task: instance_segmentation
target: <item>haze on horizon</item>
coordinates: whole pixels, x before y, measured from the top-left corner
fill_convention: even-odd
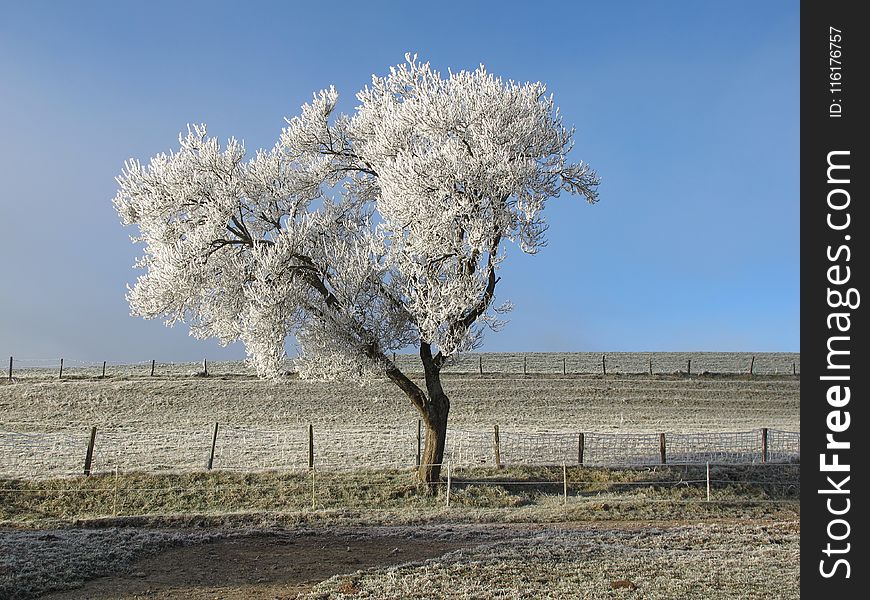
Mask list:
[[[588,162],[601,175],[600,202],[593,207],[566,195],[547,203],[548,245],[537,256],[526,256],[510,245],[495,303],[510,299],[515,307],[503,332],[488,334],[482,351],[799,351],[799,3],[782,1],[697,4],[687,0],[655,5],[638,1],[612,6],[578,3],[545,10],[515,1],[488,7],[450,1],[433,10],[388,3],[370,6],[339,2],[327,9],[264,1],[243,9],[231,2],[192,2],[179,6],[163,0],[151,3],[7,4],[0,27],[0,170],[5,186],[0,202],[4,271],[0,304],[0,356],[113,361],[231,359],[244,358],[244,347],[189,338],[186,328],[131,317],[123,294],[139,273],[130,268],[142,249],[132,244],[111,203],[124,159],[143,159],[178,148],[177,135],[190,123],[207,122],[211,136],[243,138],[249,153],[273,146],[284,124],[316,91],[334,84],[341,95],[338,111],[351,112],[357,91],[412,51],[441,71],[475,68],[480,63],[504,79],[545,82],[567,124],[577,126],[575,156]]]

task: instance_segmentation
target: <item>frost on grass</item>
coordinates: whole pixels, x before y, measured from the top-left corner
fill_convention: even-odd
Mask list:
[[[0,533],[0,599],[23,600],[40,596],[48,592],[73,588],[92,578],[126,571],[134,560],[148,556],[168,547],[184,544],[206,542],[221,535],[199,531],[194,534],[178,532],[136,530],[111,528],[102,530],[7,531]]]
[[[663,530],[651,529],[632,531],[579,531],[565,530],[545,533],[533,538],[494,543],[456,551],[428,561],[334,577],[318,585],[306,598],[481,598],[684,598],[726,599],[737,598],[798,598],[799,533],[791,526],[781,524],[773,526],[726,526],[702,525]]]

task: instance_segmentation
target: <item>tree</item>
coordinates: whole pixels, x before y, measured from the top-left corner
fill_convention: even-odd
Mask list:
[[[559,112],[542,84],[505,82],[483,69],[442,75],[408,54],[406,60],[357,94],[359,105],[352,116],[333,116],[338,96],[334,88],[320,92],[287,125],[274,148],[245,161],[245,146],[231,138],[223,149],[203,125],[189,126],[177,152],[157,155],[145,167],[133,158],[124,164],[114,205],[125,225],[136,225],[145,251],[136,266],[145,270],[127,295],[133,315],[187,323],[196,337],[216,337],[224,344],[240,339],[259,376],[278,376],[288,336],[294,336],[299,347],[299,376],[308,378],[387,377],[407,395],[426,425],[426,442],[418,477],[429,484],[440,479],[450,402],[439,377],[446,362],[458,353],[480,347],[484,327],[500,327],[493,303],[505,241],[516,242],[524,252],[535,253],[545,242],[544,201],[566,191],[596,202],[598,179],[586,164],[567,162],[574,131],[563,126]],[[405,375],[389,357],[390,352],[411,346],[418,349],[425,377],[422,386]]]

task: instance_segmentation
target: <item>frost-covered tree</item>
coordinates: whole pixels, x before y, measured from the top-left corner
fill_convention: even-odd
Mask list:
[[[493,303],[506,241],[531,254],[543,246],[546,227],[542,214],[546,200],[566,191],[596,202],[598,178],[585,164],[567,162],[574,130],[566,128],[543,84],[506,82],[480,69],[442,75],[411,55],[356,95],[359,103],[353,115],[333,115],[338,96],[334,88],[320,92],[287,125],[274,148],[246,160],[244,146],[233,138],[223,147],[200,126],[189,127],[178,151],[153,157],[147,166],[132,159],[125,163],[114,205],[125,225],[136,225],[145,254],[135,265],[145,271],[127,294],[133,314],[188,324],[193,335],[242,342],[259,376],[278,376],[288,336],[296,337],[300,378],[388,378],[406,394],[426,425],[426,444],[418,477],[430,483],[440,478],[450,405],[439,375],[450,356],[479,347],[484,327],[499,327]],[[391,352],[409,347],[419,350],[425,382],[412,381],[390,358]]]

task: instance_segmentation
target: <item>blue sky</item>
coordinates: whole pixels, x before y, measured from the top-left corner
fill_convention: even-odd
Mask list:
[[[140,249],[131,244],[111,205],[117,175],[126,157],[147,158],[177,146],[177,134],[190,122],[206,122],[212,135],[244,139],[249,151],[274,145],[284,121],[317,91],[333,83],[342,95],[339,109],[352,112],[357,90],[412,51],[442,71],[474,68],[480,63],[505,79],[543,81],[553,93],[566,123],[577,126],[573,158],[588,161],[602,177],[601,201],[592,207],[568,195],[548,203],[549,245],[533,257],[510,246],[497,296],[516,305],[505,330],[488,334],[485,351],[799,351],[799,2],[684,2],[440,2],[427,9],[408,2],[331,3],[229,2],[0,2],[0,203],[2,279],[0,283],[0,354],[90,360],[193,360],[243,357],[243,348],[189,338],[186,329],[130,317],[123,293],[137,273],[130,268]]]

